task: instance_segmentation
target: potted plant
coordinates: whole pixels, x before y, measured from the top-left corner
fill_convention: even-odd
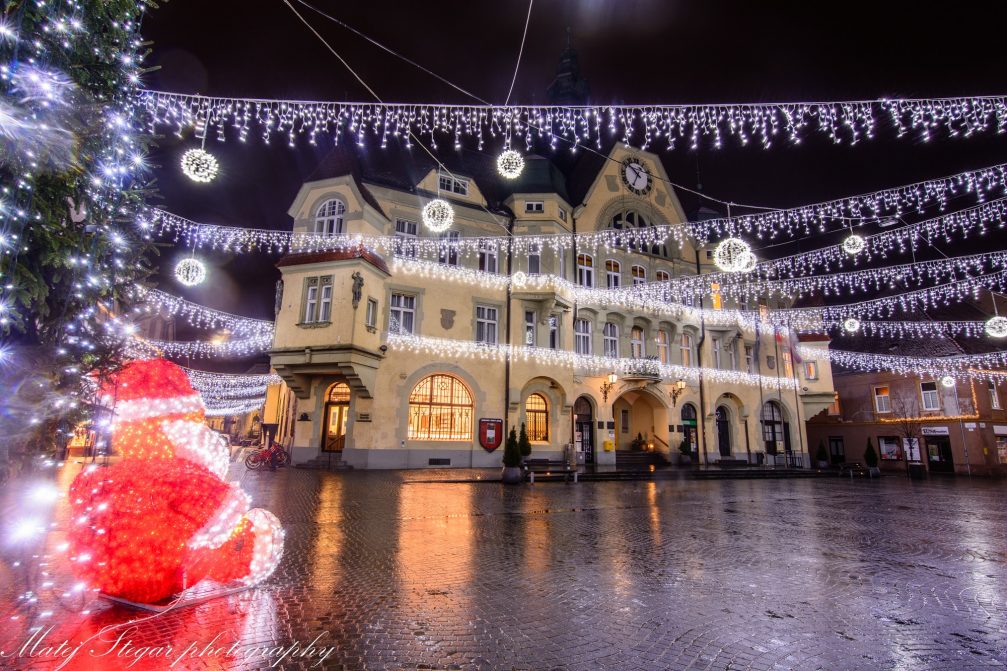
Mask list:
[[[632,451],[642,451],[645,449],[647,442],[641,433],[638,433],[637,437],[631,441],[630,446]]]
[[[828,467],[828,454],[823,441],[820,441],[816,451],[816,455],[815,457],[817,462],[818,468],[823,469]]]
[[[521,482],[523,478],[521,464],[522,459],[518,443],[518,439],[514,427],[512,427],[506,441],[503,457],[503,466],[501,476],[502,481],[506,484],[516,484]]]
[[[522,423],[520,433],[518,440],[518,446],[522,461],[526,460],[531,454],[532,448],[526,429],[525,423]]]
[[[680,452],[679,463],[682,465],[691,465],[692,461],[691,449],[688,443],[684,440],[679,442],[678,451]]]
[[[871,438],[868,438],[867,445],[864,455],[864,460],[869,470],[869,477],[875,477],[880,476],[880,470],[878,466],[878,456],[874,448]]]

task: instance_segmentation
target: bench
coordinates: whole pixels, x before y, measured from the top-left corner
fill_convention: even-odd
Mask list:
[[[534,459],[526,459],[523,465],[524,472],[530,483],[534,483],[536,473],[542,473],[549,474],[555,472],[564,474],[567,482],[572,474],[574,483],[578,482],[578,472],[576,468],[571,468],[566,460]]]

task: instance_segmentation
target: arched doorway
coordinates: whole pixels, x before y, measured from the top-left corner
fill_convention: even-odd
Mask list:
[[[728,409],[722,405],[717,407],[716,412],[716,424],[718,440],[719,454],[723,457],[730,457],[732,453],[731,437],[730,432],[730,415]]]
[[[323,430],[323,441],[322,450],[326,452],[341,452],[345,445],[347,417],[349,413],[350,389],[346,383],[340,382],[330,386],[326,394],[324,411],[325,423]]]
[[[582,396],[576,399],[574,406],[574,435],[577,446],[584,456],[585,464],[591,464],[595,463],[594,446],[593,409],[590,401],[586,397]]]
[[[667,455],[671,454],[668,439],[668,409],[657,396],[643,389],[634,389],[624,393],[613,402],[613,410],[617,434],[617,446],[619,450],[632,450],[634,441],[643,438],[643,449],[648,449],[652,445],[654,450]]]
[[[689,447],[690,452],[694,458],[698,458],[698,434],[697,411],[695,406],[689,402],[683,405],[681,413],[683,432],[683,443]]]

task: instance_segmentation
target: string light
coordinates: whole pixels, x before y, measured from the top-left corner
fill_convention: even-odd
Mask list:
[[[511,149],[507,149],[498,156],[496,164],[499,174],[507,179],[515,179],[519,177],[524,169],[525,163],[523,158],[520,153]]]
[[[941,377],[941,383],[944,388],[953,388],[956,384],[955,378],[949,375]]]
[[[855,234],[848,236],[843,242],[842,245],[844,251],[852,256],[855,256],[865,249],[866,243],[863,237]]]
[[[137,317],[156,313],[179,317],[186,320],[192,326],[211,329],[225,329],[235,336],[264,337],[271,336],[273,332],[273,322],[265,320],[253,319],[206,307],[157,289],[134,286],[134,292],[138,303],[133,309],[133,314]]]
[[[185,286],[190,287],[198,285],[205,281],[207,274],[206,268],[202,261],[194,258],[185,258],[178,262],[175,268],[175,276],[178,281]]]
[[[739,272],[751,261],[754,268],[754,256],[748,243],[738,238],[731,237],[721,241],[717,246],[714,252],[714,261],[718,268],[725,272]]]
[[[700,138],[710,138],[714,147],[721,147],[723,137],[733,137],[745,146],[755,139],[768,149],[781,136],[798,145],[808,130],[823,133],[835,142],[852,144],[874,137],[877,116],[887,116],[900,137],[914,131],[926,141],[938,130],[961,137],[970,137],[989,130],[1007,132],[1007,99],[1001,96],[945,98],[751,104],[688,105],[530,106],[397,104],[212,97],[147,90],[141,93],[139,102],[146,109],[151,125],[173,127],[179,132],[202,121],[217,129],[218,140],[225,138],[225,128],[232,127],[240,140],[246,140],[251,129],[258,128],[265,142],[274,134],[285,136],[291,146],[299,135],[315,145],[323,134],[336,144],[343,129],[352,128],[359,143],[368,137],[405,138],[444,134],[459,144],[463,138],[473,138],[480,146],[497,133],[524,140],[529,147],[538,137],[563,138],[574,147],[594,141],[599,147],[606,133],[627,139],[639,133],[643,150],[660,138],[669,151],[685,141],[691,149],[699,148]]]
[[[175,341],[153,340],[144,339],[142,343],[160,356],[173,357],[219,357],[238,358],[261,354],[270,350],[273,338],[272,334],[264,332],[247,338],[218,342],[212,341]]]
[[[454,211],[450,204],[444,199],[437,198],[427,203],[422,210],[421,217],[424,224],[430,232],[439,233],[448,230],[454,221]]]
[[[219,165],[215,157],[210,153],[201,148],[196,148],[188,150],[184,153],[181,159],[180,164],[182,172],[191,180],[198,183],[209,183],[217,176],[219,169]]]
[[[819,356],[827,352],[827,356],[832,363],[848,369],[868,371],[886,371],[904,375],[922,375],[937,379],[948,376],[957,380],[966,378],[1000,380],[1007,379],[1007,371],[1002,370],[1007,362],[1007,350],[980,354],[923,357],[891,354],[881,354],[833,349],[824,350],[800,346],[796,349],[801,356]]]

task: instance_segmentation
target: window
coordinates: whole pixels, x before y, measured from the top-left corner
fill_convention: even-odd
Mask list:
[[[528,257],[527,271],[529,275],[537,275],[541,273],[541,244],[538,242],[534,242],[529,246]]]
[[[479,255],[479,270],[490,273],[497,273],[498,263],[498,252],[495,243],[488,241],[481,241]]]
[[[565,222],[567,221],[567,214],[566,210],[562,208],[558,208],[559,216],[560,219]]]
[[[544,201],[526,201],[525,208],[525,213],[540,213],[544,212]]]
[[[686,367],[694,366],[693,338],[691,334],[686,333],[682,333],[679,338],[679,345],[681,361],[681,364]]]
[[[877,413],[889,413],[891,410],[890,395],[890,390],[888,386],[879,386],[874,388],[875,409]]]
[[[999,463],[1003,465],[1007,465],[1007,436],[996,436],[996,447]]]
[[[728,355],[728,369],[733,371],[737,369],[737,351],[736,340],[732,340],[724,344],[724,348]]]
[[[574,327],[575,343],[575,353],[583,355],[592,355],[591,322],[586,319],[576,319]]]
[[[880,456],[881,460],[902,460],[903,454],[901,447],[901,442],[898,437],[891,436],[887,437],[879,437],[878,441]]]
[[[476,308],[476,335],[475,339],[477,343],[492,345],[497,343],[497,307],[478,305]]]
[[[753,365],[754,361],[753,347],[747,344],[744,348],[745,365],[745,369],[747,373],[752,374],[754,371]]]
[[[661,270],[656,271],[656,281],[661,282],[666,282],[670,280],[670,275],[667,271]]]
[[[804,363],[804,373],[806,380],[812,381],[818,379],[818,369],[817,362],[813,361],[809,361]]]
[[[611,259],[606,261],[606,272],[607,288],[618,288],[621,284],[621,267],[619,262]]]
[[[413,389],[409,398],[409,410],[408,439],[414,440],[467,441],[472,439],[473,404],[471,395],[466,387],[457,379],[449,375],[435,374],[421,380]]]
[[[331,236],[344,234],[344,217],[346,209],[345,205],[340,199],[330,199],[321,204],[316,212],[314,233],[318,234]]]
[[[635,265],[631,267],[632,283],[634,285],[646,284],[646,270],[643,266]]]
[[[589,255],[580,254],[577,258],[577,282],[582,286],[590,288],[594,286],[594,279],[593,258]]]
[[[775,454],[781,443],[785,443],[783,428],[783,423],[782,412],[779,405],[772,401],[769,401],[764,404],[762,413],[763,436],[768,453]]]
[[[781,354],[783,362],[783,370],[784,374],[788,379],[792,379],[794,375],[792,356],[789,351],[783,351]]]
[[[329,322],[331,318],[332,286],[332,276],[307,278],[302,323],[308,324]]]
[[[840,397],[838,392],[834,392],[834,398],[832,403],[828,408],[826,413],[830,416],[841,416],[841,408]]]
[[[396,247],[395,253],[400,256],[405,257],[415,258],[417,253],[416,246],[416,241],[418,230],[418,226],[417,222],[397,218],[395,227]]]
[[[626,237],[619,236],[616,240],[616,244],[622,247],[652,255],[667,258],[669,257],[667,244],[659,241],[649,245],[641,241],[650,238],[659,238],[664,236],[653,235],[653,231],[640,230],[654,227],[642,213],[634,211],[627,211],[615,215],[611,222],[611,228],[617,230],[626,230],[630,232]]]
[[[936,382],[932,381],[928,382],[922,382],[920,386],[922,398],[922,409],[925,411],[936,411],[940,409],[940,405]]]
[[[412,295],[393,293],[390,299],[390,307],[389,332],[404,334],[410,334],[414,333],[415,319],[416,297]]]
[[[638,326],[634,326],[631,330],[631,358],[643,358],[644,354],[644,333],[642,328]]]
[[[467,196],[468,195],[469,181],[464,179],[454,178],[448,175],[439,175],[439,187],[441,191]]]
[[[441,235],[441,242],[439,246],[439,262],[443,264],[454,265],[458,265],[458,246],[461,234],[457,231],[450,231]]]
[[[717,337],[711,339],[711,347],[713,358],[714,368],[719,369],[721,368],[721,339]]]
[[[527,399],[525,404],[526,424],[526,430],[530,441],[539,442],[544,442],[548,441],[548,407],[546,399],[540,394],[535,393],[530,395]]]
[[[711,291],[711,305],[714,310],[721,310],[723,306],[722,295],[720,291],[721,285],[718,283],[711,283],[710,287]]]
[[[846,462],[844,441],[842,437],[832,436],[829,439],[829,450],[831,462],[833,464],[841,464]]]
[[[671,363],[670,356],[670,340],[668,332],[664,330],[658,330],[656,334],[656,344],[659,361],[663,365],[668,365]]]
[[[554,350],[559,348],[559,318],[555,315],[549,316],[549,348]]]
[[[525,311],[525,345],[530,346],[536,346],[536,341],[535,333],[536,329],[536,313],[533,311]]]
[[[629,410],[623,408],[620,413],[621,424],[621,433],[625,434],[629,434],[630,428],[629,423]]]
[[[372,298],[368,298],[365,316],[365,326],[372,328],[376,327],[378,308],[378,301]]]
[[[987,386],[992,410],[993,409],[1001,409],[1001,405],[997,391],[996,384],[992,381],[987,381]]]
[[[616,358],[619,356],[618,337],[618,327],[615,323],[607,322],[603,328],[603,356]]]

